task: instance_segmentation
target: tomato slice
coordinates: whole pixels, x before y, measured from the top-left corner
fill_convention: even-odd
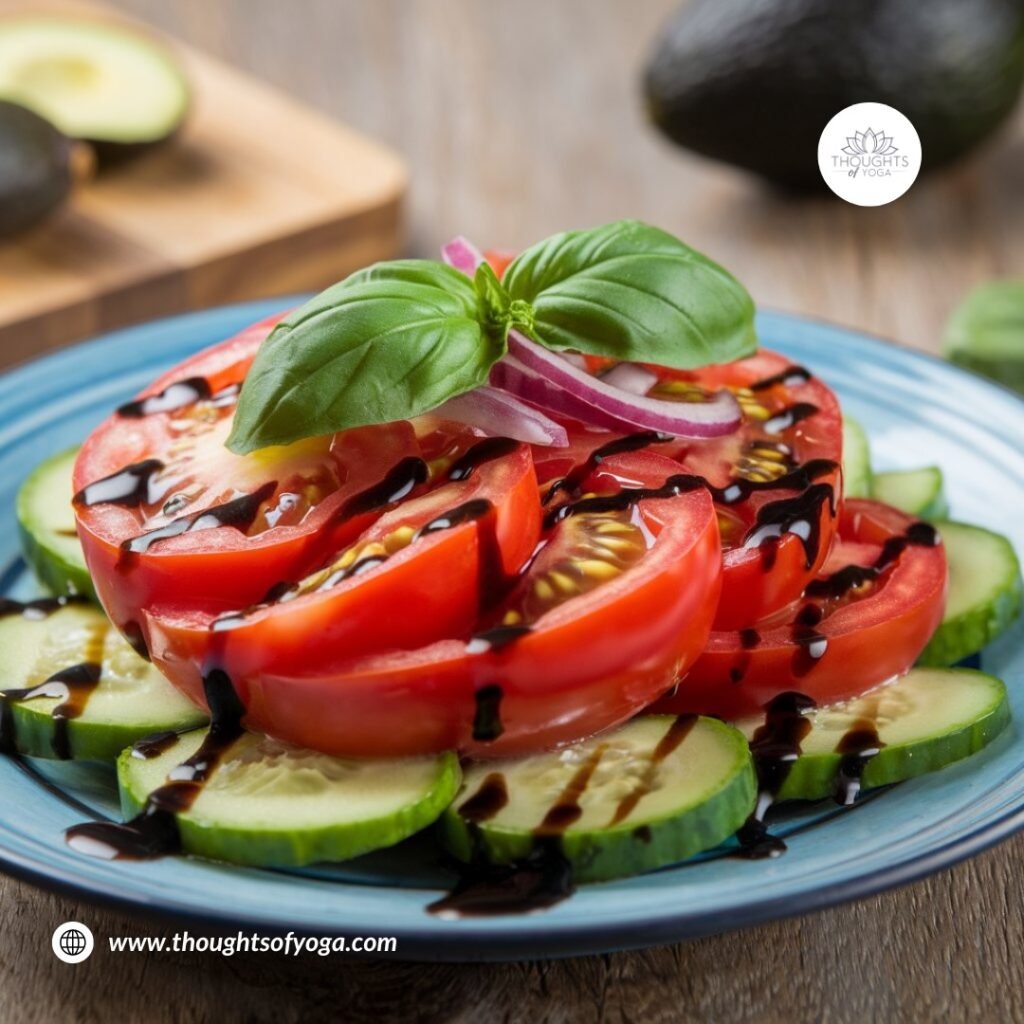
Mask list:
[[[845,502],[839,525],[840,539],[820,575],[808,587],[802,599],[789,610],[746,630],[713,632],[704,653],[682,679],[675,695],[661,702],[657,710],[710,714],[732,718],[760,711],[774,697],[785,691],[799,691],[823,706],[855,698],[876,685],[908,671],[942,619],[947,582],[946,558],[935,528],[877,502],[851,499]]]
[[[74,469],[75,507],[78,531],[97,592],[113,622],[143,652],[152,645],[141,610],[158,606],[221,614],[259,603],[276,582],[300,579],[357,538],[393,502],[436,486],[452,463],[478,440],[468,428],[431,417],[358,429],[238,456],[224,447],[238,393],[259,344],[279,318],[272,318],[180,364],[101,424],[84,444]]]
[[[483,610],[501,596],[532,553],[540,536],[540,519],[532,461],[528,446],[501,439],[478,442],[450,465],[447,482],[386,512],[354,541],[312,573],[294,582],[281,581],[260,604],[226,614],[158,607],[145,612],[153,660],[166,675],[201,703],[203,674],[217,667],[235,681],[263,673],[287,673],[299,666],[306,674],[328,669],[342,657],[349,659],[383,650],[415,648],[446,637],[467,635]]]
[[[679,462],[687,471],[706,481],[716,502],[723,547],[723,587],[715,629],[736,629],[748,626],[794,601],[820,568],[831,545],[838,513],[842,448],[841,418],[836,397],[824,384],[781,355],[762,349],[757,355],[734,363],[685,372],[650,366],[660,379],[650,393],[658,398],[697,401],[711,392],[727,387],[737,395],[744,417],[739,430],[715,440],[660,439],[655,433],[636,433],[632,438]],[[570,447],[562,450],[534,450],[541,485],[578,474],[588,458],[603,457],[604,446],[624,437],[570,423]],[[594,372],[609,364],[590,360]]]
[[[509,593],[462,636],[408,651],[387,651],[354,661],[337,652],[333,669],[311,671],[305,657],[282,671],[251,671],[234,680],[252,726],[292,742],[336,755],[401,756],[456,748],[481,757],[528,752],[586,736],[627,719],[659,696],[698,655],[708,636],[720,585],[720,550],[712,500],[704,490],[676,493],[658,490],[677,467],[668,460],[644,453],[611,457],[585,480],[586,493],[605,498],[605,504],[581,502],[550,523],[538,551]],[[652,491],[648,497],[624,493],[623,478]]]

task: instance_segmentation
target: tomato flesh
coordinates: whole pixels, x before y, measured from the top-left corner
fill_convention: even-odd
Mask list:
[[[656,710],[712,714],[729,719],[759,712],[775,695],[796,690],[825,705],[852,699],[879,684],[908,671],[942,619],[947,582],[945,555],[934,529],[876,501],[846,500],[839,522],[839,539],[822,572],[796,604],[749,629],[712,632],[705,652],[682,678],[676,693],[659,704]]]
[[[468,634],[488,597],[486,590],[515,575],[531,554],[540,535],[540,520],[532,461],[527,446],[505,442],[500,457],[483,461],[469,472],[455,459],[457,478],[386,512],[353,542],[304,579],[279,582],[269,597],[253,607],[219,615],[159,606],[144,611],[154,661],[168,677],[201,703],[203,674],[219,667],[236,681],[267,672],[330,670],[340,657],[350,659],[382,650],[416,648],[442,638]]]
[[[643,500],[611,513],[591,516],[585,525],[570,515],[548,529],[545,543],[508,596],[480,620],[472,633],[409,651],[385,651],[363,659],[339,659],[333,671],[306,672],[300,663],[287,672],[251,672],[236,681],[251,724],[292,742],[335,754],[400,756],[456,748],[479,758],[524,753],[580,738],[622,722],[649,705],[697,657],[708,636],[720,586],[720,551],[712,501],[704,490]],[[622,476],[656,488],[677,466],[665,459],[632,455],[612,458],[585,481],[588,492],[613,496],[622,490]]]

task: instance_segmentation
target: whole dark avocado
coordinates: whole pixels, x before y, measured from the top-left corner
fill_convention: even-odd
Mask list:
[[[823,187],[817,167],[817,144],[822,129],[836,112],[859,101],[891,104],[909,118],[922,138],[923,171],[940,167],[969,152],[1005,120],[1016,103],[1024,76],[1024,0],[693,0],[671,17],[657,42],[647,68],[644,85],[651,118],[670,139],[695,152],[753,171],[776,183],[795,188]]]
[[[20,233],[46,217],[64,201],[72,186],[71,159],[72,143],[50,123],[22,106],[0,101],[0,238]]]

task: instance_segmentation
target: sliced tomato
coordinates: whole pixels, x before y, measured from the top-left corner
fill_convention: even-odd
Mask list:
[[[910,668],[942,619],[947,583],[946,558],[935,529],[887,506],[867,500],[849,500],[843,505],[838,541],[822,573],[808,587],[803,598],[788,610],[747,630],[712,632],[706,651],[682,679],[675,695],[661,702],[657,710],[711,714],[729,718],[759,712],[770,699],[785,691],[801,691],[822,706],[851,699]]]
[[[739,430],[715,440],[658,439],[650,433],[652,449],[679,462],[686,470],[706,481],[715,499],[723,545],[723,589],[715,628],[735,629],[750,625],[795,600],[823,563],[832,542],[841,495],[842,426],[837,400],[829,388],[781,355],[763,349],[751,358],[692,371],[677,371],[651,366],[660,379],[649,394],[664,399],[698,401],[708,393],[727,387],[736,394],[744,415]],[[542,486],[570,475],[617,435],[571,423],[568,449],[536,449],[538,477]],[[595,373],[608,364],[592,359]]]
[[[153,660],[169,677],[201,703],[203,675],[216,666],[237,681],[264,673],[319,672],[344,659],[386,650],[414,648],[447,637],[467,635],[482,612],[496,599],[533,552],[540,535],[540,515],[529,447],[509,441],[483,442],[473,448],[486,457],[475,463],[460,458],[447,473],[455,478],[386,512],[354,541],[305,578],[276,586],[271,595],[255,606],[220,615],[196,610],[158,607],[145,610]]]
[[[259,345],[278,318],[272,318],[178,365],[98,427],[84,444],[74,470],[76,525],[99,596],[113,622],[141,649],[151,646],[142,610],[156,606],[219,614],[256,604],[281,580],[298,580],[358,537],[392,502],[435,486],[449,465],[478,440],[467,427],[432,418],[367,427],[238,456],[225,448],[237,394]]]
[[[584,481],[587,493],[608,497],[607,508],[580,505],[548,528],[536,555],[507,595],[462,636],[408,651],[388,651],[353,661],[337,650],[333,669],[310,671],[305,657],[282,671],[251,671],[234,680],[252,726],[295,743],[337,755],[400,756],[457,748],[479,757],[528,752],[586,736],[630,718],[657,697],[697,656],[708,636],[720,585],[720,550],[712,502],[705,491],[610,500],[622,492],[621,477],[656,491],[676,467],[668,460],[643,454],[612,457]],[[415,615],[419,610],[408,606],[401,613]]]

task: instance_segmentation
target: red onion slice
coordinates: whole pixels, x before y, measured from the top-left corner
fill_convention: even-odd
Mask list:
[[[626,363],[617,365],[603,378],[594,377],[571,354],[563,355],[549,350],[513,328],[508,337],[509,354],[518,362],[512,364],[507,356],[491,369],[491,383],[538,405],[608,429],[639,428],[656,430],[682,437],[705,438],[721,436],[733,432],[741,422],[741,411],[735,397],[723,389],[706,402],[678,402],[649,398],[646,394],[657,378],[641,367]],[[463,236],[458,236],[442,248],[444,261],[471,277],[483,259],[481,252]]]
[[[457,236],[441,248],[444,262],[472,278],[475,274],[477,268],[484,260],[482,253],[470,242],[464,236]]]
[[[530,369],[512,356],[506,356],[492,367],[490,375],[491,384],[535,405],[597,427],[622,433],[633,432],[635,425],[604,413],[579,397]]]
[[[703,438],[717,437],[734,431],[741,423],[741,411],[735,397],[728,391],[720,390],[708,402],[686,403],[669,401],[628,394],[608,384],[603,380],[573,366],[564,359],[513,329],[509,334],[509,351],[524,365],[604,413],[637,427],[656,430],[682,437]]]
[[[604,383],[633,395],[646,396],[651,389],[658,381],[658,375],[636,363],[622,362],[615,365],[609,370],[601,375],[601,379]]]
[[[568,437],[565,428],[514,395],[495,387],[481,386],[447,401],[434,411],[437,415],[476,427],[493,436],[500,436],[534,444],[559,447],[568,446]]]

